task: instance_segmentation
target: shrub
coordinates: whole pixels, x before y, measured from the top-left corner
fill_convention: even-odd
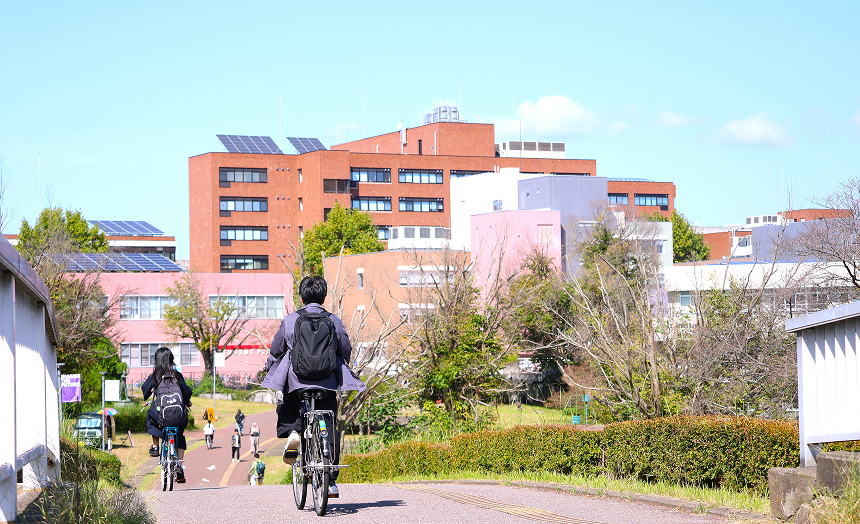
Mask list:
[[[343,463],[351,465],[340,474],[344,482],[364,482],[402,476],[436,475],[454,470],[495,472],[542,471],[593,476],[601,474],[627,478],[634,477],[646,480],[767,493],[767,470],[771,467],[797,467],[799,459],[797,425],[788,422],[726,417],[669,417],[660,419],[625,422],[608,425],[601,431],[586,431],[573,426],[521,426],[499,431],[483,431],[454,437],[449,445],[411,442],[392,447],[375,454],[346,456]]]
[[[135,433],[143,433],[147,431],[146,422],[148,409],[140,412],[142,405],[131,404],[118,409],[118,414],[113,417],[116,425],[115,439],[119,435],[128,431]],[[196,428],[194,415],[189,410],[188,417],[188,424],[187,431]]]
[[[120,475],[121,463],[115,455],[86,447],[64,436],[60,438],[61,448],[61,466],[64,475],[72,474],[77,482],[83,479],[101,479],[117,485],[121,484]]]

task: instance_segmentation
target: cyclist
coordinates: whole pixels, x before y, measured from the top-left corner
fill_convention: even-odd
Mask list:
[[[244,434],[243,428],[245,417],[245,415],[240,411],[242,410],[238,408],[236,416],[235,414],[235,419],[237,426],[238,432],[239,430],[240,435]]]
[[[254,454],[255,460],[251,467],[249,472],[250,476],[250,485],[262,485],[264,479],[265,469],[265,464],[260,457],[261,456],[257,453]]]
[[[264,369],[268,373],[261,386],[283,392],[283,402],[277,406],[277,438],[287,438],[282,460],[288,464],[294,464],[301,441],[302,420],[301,409],[302,401],[299,390],[306,388],[328,390],[328,395],[316,401],[316,410],[330,410],[336,414],[338,403],[337,391],[363,391],[365,386],[349,367],[352,349],[349,337],[341,319],[334,315],[328,316],[335,328],[337,364],[334,372],[320,380],[303,379],[297,376],[291,362],[291,351],[295,342],[295,329],[301,314],[294,312],[285,317],[270,346],[270,353]],[[327,282],[321,277],[304,277],[299,286],[299,294],[304,305],[304,313],[327,313],[322,305],[327,295]],[[339,464],[340,446],[340,436],[336,426],[336,421],[332,421],[332,427],[327,436],[334,449],[333,464]],[[338,468],[331,471],[329,492],[332,497],[338,497],[336,482]]]
[[[207,445],[210,449],[214,439],[214,435],[215,429],[212,421],[208,421],[206,425],[204,426],[203,431]]]
[[[154,356],[155,363],[153,372],[146,380],[141,387],[145,401],[154,393],[157,394],[163,379],[168,376],[172,377],[180,387],[183,403],[189,409],[192,405],[191,398],[192,392],[181,373],[175,369],[174,355],[169,348],[161,347],[156,352]],[[158,402],[151,403],[147,416],[147,431],[152,437],[153,444],[150,449],[150,456],[159,457],[159,439],[164,437],[164,428],[160,425],[156,410]],[[186,447],[186,439],[184,435],[184,427],[178,427],[176,438],[178,460],[183,461]],[[180,467],[177,472],[176,483],[185,483],[184,468]]]

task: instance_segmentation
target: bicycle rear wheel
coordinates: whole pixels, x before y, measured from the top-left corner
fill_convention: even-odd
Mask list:
[[[167,491],[173,491],[175,480],[176,473],[175,464],[170,463],[167,470]]]
[[[162,489],[163,491],[167,491],[168,483],[168,470],[165,464],[161,464],[161,473]]]
[[[292,480],[294,497],[297,509],[303,510],[306,502],[308,479],[305,476],[302,469],[302,458],[300,457],[292,466]]]
[[[312,473],[312,492],[315,512],[319,516],[325,516],[328,502],[330,474],[328,466],[332,465],[328,457],[324,457],[322,452],[321,437],[319,431],[315,431],[313,437],[312,445],[313,451],[313,462],[315,466]]]

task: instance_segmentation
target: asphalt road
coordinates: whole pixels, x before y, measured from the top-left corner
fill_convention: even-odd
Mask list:
[[[645,523],[674,524],[689,523],[702,524],[727,522],[716,517],[676,512],[644,504],[587,497],[506,486],[450,484],[416,485],[372,484],[340,484],[341,498],[330,501],[326,520],[349,523],[383,524],[392,523],[450,523],[479,522],[489,524],[540,522],[585,524],[600,523],[624,524]],[[210,487],[194,487],[172,492],[151,492],[147,494],[161,524],[209,524],[221,522],[283,523],[320,522],[313,511],[310,496],[305,510],[296,510],[290,486],[243,486],[227,487],[214,486]]]

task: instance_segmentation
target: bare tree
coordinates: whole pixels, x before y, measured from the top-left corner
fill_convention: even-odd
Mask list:
[[[259,338],[265,336],[249,327],[250,315],[240,309],[237,303],[238,295],[224,295],[218,287],[212,299],[203,292],[202,281],[194,272],[188,272],[179,277],[172,287],[166,288],[172,304],[165,307],[163,326],[164,333],[178,339],[191,339],[203,357],[206,375],[211,375],[213,369],[215,353],[227,351],[228,346],[238,347],[253,337]],[[229,351],[227,356],[233,353]]]
[[[9,179],[4,158],[0,157],[0,232],[6,232],[16,212],[15,206],[6,198],[6,194],[9,187]]]

